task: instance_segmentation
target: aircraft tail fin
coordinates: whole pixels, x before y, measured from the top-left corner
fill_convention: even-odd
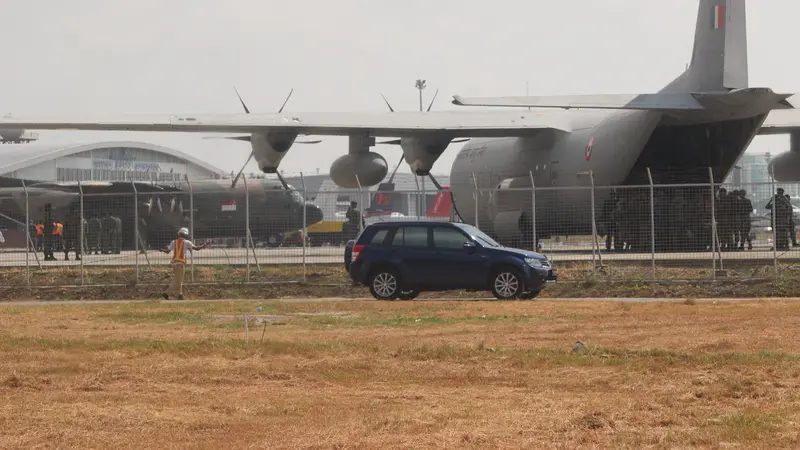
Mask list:
[[[439,191],[435,196],[432,203],[426,212],[426,217],[451,218],[453,205],[449,187],[443,187],[443,190]]]
[[[378,187],[370,202],[370,207],[364,210],[364,217],[369,217],[387,215],[391,215],[393,211],[393,204],[394,190],[395,186],[394,183],[389,182],[387,183],[381,183]]]
[[[661,92],[712,92],[745,88],[749,87],[748,72],[748,59],[746,25],[746,0],[699,0],[699,6],[692,57],[688,70]]]

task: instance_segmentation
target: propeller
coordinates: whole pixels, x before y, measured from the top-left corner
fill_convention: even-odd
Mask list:
[[[255,154],[252,150],[250,154],[246,161],[232,182],[231,188],[235,187],[245,168]],[[247,135],[243,136],[236,136],[216,138],[217,139],[224,139],[251,142],[252,138],[252,135]],[[234,90],[246,114],[250,114],[250,111],[237,89],[234,85]],[[295,140],[294,144],[317,144],[323,141],[320,140]],[[278,111],[279,114],[282,113],[293,93],[293,87],[287,97]],[[214,139],[216,137],[209,137],[210,139]]]
[[[401,145],[401,139],[394,139],[386,141],[378,142],[377,141],[376,145]],[[426,112],[430,112],[438,94],[439,90],[437,88],[426,111]],[[395,111],[386,98],[381,92],[380,94],[384,101],[391,112],[395,112]],[[466,142],[470,140],[470,138],[460,138],[451,140],[451,143],[459,143]]]

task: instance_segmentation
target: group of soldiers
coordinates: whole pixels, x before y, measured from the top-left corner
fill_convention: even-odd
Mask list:
[[[64,251],[64,261],[69,260],[69,253],[74,251],[76,260],[80,260],[83,252],[90,254],[120,254],[122,249],[122,220],[118,217],[114,216],[107,212],[101,217],[94,217],[88,220],[82,219],[77,215],[71,214],[63,224],[50,216],[47,220],[36,223],[30,221],[29,230],[34,245],[31,251],[38,252],[44,252],[44,261],[52,261],[56,260],[54,253]],[[78,245],[81,239],[81,224],[83,228],[83,245]],[[47,224],[51,225],[48,230]]]
[[[712,249],[713,232],[712,213],[716,219],[718,243],[715,247],[725,251],[738,251],[752,248],[751,223],[752,203],[745,190],[728,191],[722,187],[717,191],[712,204],[708,189],[658,189],[653,195],[653,217],[655,225],[655,250],[661,252],[707,251]],[[651,230],[650,191],[646,189],[613,190],[610,197],[603,205],[598,224],[600,235],[605,236],[605,248],[609,251],[651,252]]]

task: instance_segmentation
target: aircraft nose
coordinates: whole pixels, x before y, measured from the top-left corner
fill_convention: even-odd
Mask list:
[[[315,205],[311,204],[305,204],[306,212],[306,225],[312,225],[321,222],[323,219],[323,214],[321,209]]]

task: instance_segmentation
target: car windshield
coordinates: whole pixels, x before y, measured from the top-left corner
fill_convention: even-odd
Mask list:
[[[471,225],[465,224],[458,224],[459,227],[473,238],[483,246],[488,247],[503,247],[494,240],[489,236],[477,228]]]

